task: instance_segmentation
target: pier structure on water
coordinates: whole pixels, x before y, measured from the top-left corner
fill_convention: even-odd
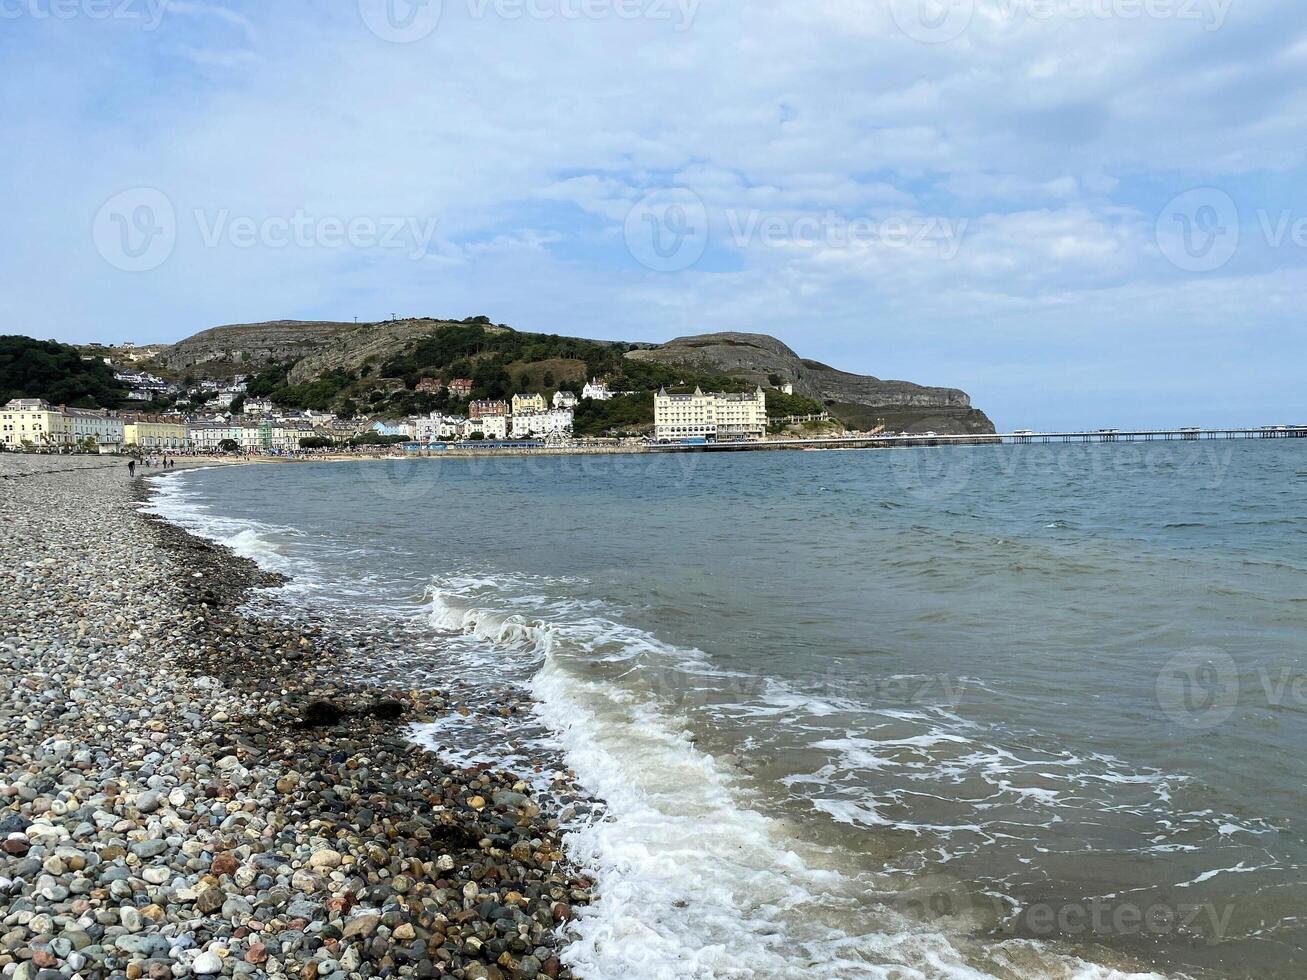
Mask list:
[[[1254,427],[1154,429],[1111,429],[1039,432],[1023,430],[1001,433],[975,434],[878,434],[825,438],[786,438],[749,442],[725,442],[690,444],[672,443],[653,446],[656,450],[679,451],[741,451],[775,449],[812,449],[996,445],[1236,440],[1307,438],[1307,424],[1297,425]]]

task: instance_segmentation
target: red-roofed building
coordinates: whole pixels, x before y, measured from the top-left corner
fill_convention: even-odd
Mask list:
[[[455,378],[450,381],[448,387],[449,392],[452,397],[461,398],[467,398],[471,396],[473,389],[473,380],[464,378]]]

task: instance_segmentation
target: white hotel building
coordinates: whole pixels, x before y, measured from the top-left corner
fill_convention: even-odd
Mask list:
[[[564,435],[570,433],[574,422],[574,411],[569,408],[558,408],[552,410],[514,414],[512,418],[512,438],[537,437],[546,437],[552,435]]]
[[[676,440],[690,438],[702,438],[712,441],[739,440],[759,440],[765,436],[768,422],[765,391],[760,387],[751,393],[705,393],[697,387],[692,394],[668,394],[664,388],[655,395],[655,439],[660,440]]]

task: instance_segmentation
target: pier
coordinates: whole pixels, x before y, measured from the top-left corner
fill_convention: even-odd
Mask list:
[[[771,439],[749,442],[722,441],[703,444],[660,444],[649,447],[656,451],[700,452],[749,451],[776,449],[817,449],[1003,445],[1240,440],[1307,438],[1307,424],[1286,426],[1207,428],[1189,427],[1174,429],[1104,429],[1080,431],[1056,431],[1040,432],[1021,430],[1010,432],[982,434],[877,434],[852,437]]]

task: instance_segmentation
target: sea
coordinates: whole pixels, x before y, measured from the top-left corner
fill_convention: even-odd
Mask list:
[[[1194,442],[594,456],[431,458],[217,467],[161,478],[151,510],[292,578],[266,600],[283,611],[399,637],[410,673],[521,692],[535,707],[492,730],[457,716],[411,732],[414,742],[456,761],[523,765],[522,745],[558,760],[603,807],[570,820],[568,854],[594,878],[596,899],[575,924],[565,958],[583,978],[922,978],[1303,977],[1307,963],[1307,441]]]

